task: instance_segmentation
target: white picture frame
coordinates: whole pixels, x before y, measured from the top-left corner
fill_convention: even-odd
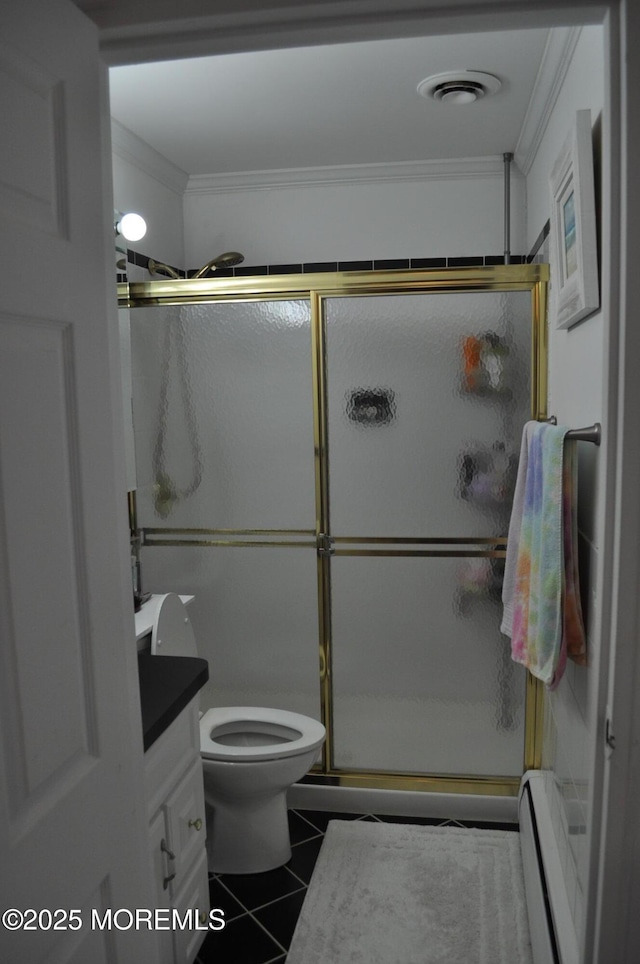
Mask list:
[[[569,328],[599,307],[599,290],[596,217],[591,117],[590,110],[576,111],[575,122],[550,173],[551,205],[550,233],[551,237],[552,272],[551,276],[552,304],[557,328]]]

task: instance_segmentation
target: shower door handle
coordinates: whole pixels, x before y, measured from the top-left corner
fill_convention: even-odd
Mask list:
[[[333,555],[335,552],[334,540],[328,535],[324,533],[319,533],[317,539],[317,549],[318,555],[327,557]]]

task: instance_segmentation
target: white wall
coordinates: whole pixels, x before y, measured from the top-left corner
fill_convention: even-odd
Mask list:
[[[582,930],[587,876],[589,753],[596,737],[590,727],[593,672],[569,662],[565,676],[557,690],[547,695],[545,710],[545,732],[543,765],[547,770],[547,790],[550,796],[555,830],[578,935]],[[603,34],[601,27],[584,27],[581,32],[573,58],[527,180],[528,244],[532,245],[550,214],[549,174],[578,109],[590,108],[594,131],[594,144],[598,145],[604,97]],[[602,420],[605,317],[599,310],[569,330],[556,330],[551,319],[549,334],[549,412],[557,416],[558,422],[576,427]],[[598,449],[581,442],[579,478],[579,550],[587,619],[589,662],[595,668],[599,658],[599,641],[589,627],[595,625],[594,607],[597,603],[593,583],[601,540],[595,521],[597,504],[596,465]]]
[[[184,227],[182,203],[187,176],[128,130],[114,121],[112,127],[114,206],[120,212],[135,211],[143,216],[147,223],[147,234],[140,242],[130,242],[130,247],[156,260],[179,266],[184,264]],[[130,275],[129,280],[147,280],[146,271],[144,277],[136,278]]]
[[[246,265],[265,265],[312,262],[502,254],[504,250],[503,227],[503,181],[499,163],[495,174],[454,177],[445,173],[446,164],[439,175],[413,180],[397,179],[391,166],[389,180],[308,184],[225,191],[203,187],[196,179],[191,179],[184,199],[187,267],[203,264],[218,252],[230,249],[243,251]],[[524,180],[513,173],[513,200],[512,253],[522,255],[524,242]]]
[[[111,122],[114,208],[122,213],[133,211],[143,215],[147,224],[147,234],[140,242],[128,242],[121,238],[117,239],[118,249],[131,248],[156,260],[181,267],[184,263],[184,227],[182,205],[187,176],[115,120]],[[125,451],[127,486],[128,491],[136,488],[135,458],[131,409],[132,392],[129,311],[121,308],[119,315],[123,394],[123,408],[125,420]],[[128,281],[149,281],[148,271],[132,264],[126,264]],[[116,262],[127,257],[119,250],[115,255]]]

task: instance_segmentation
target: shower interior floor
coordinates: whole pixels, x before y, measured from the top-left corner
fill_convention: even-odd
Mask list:
[[[341,770],[362,769],[413,772],[416,768],[416,760],[428,761],[428,772],[444,774],[453,772],[477,776],[492,774],[521,776],[524,739],[524,697],[519,701],[509,695],[497,696],[496,700],[451,701],[429,698],[414,700],[403,698],[351,695],[334,700],[333,713],[334,765]]]
[[[198,953],[195,964],[280,964],[284,964],[297,921],[329,821],[333,819],[407,823],[420,825],[482,827],[492,829],[517,830],[517,824],[505,824],[368,814],[359,814],[298,809],[288,811],[293,856],[285,866],[266,873],[247,875],[211,874],[209,881],[211,908],[222,908],[227,923],[223,930],[209,932]]]

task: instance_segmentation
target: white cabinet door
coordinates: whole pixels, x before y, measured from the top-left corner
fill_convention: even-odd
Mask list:
[[[41,915],[34,931],[0,929],[0,960],[10,962],[151,962],[157,960],[155,934],[135,929],[90,929],[90,911],[153,906],[142,776],[143,764],[128,556],[116,327],[111,328],[106,305],[115,303],[112,244],[105,225],[113,204],[103,165],[102,119],[106,114],[105,82],[94,27],[68,0],[22,0],[0,4],[0,263],[3,269],[0,302],[0,787],[0,909],[77,911],[84,928],[76,931],[58,914],[56,931]]]
[[[149,845],[152,860],[155,894],[154,908],[163,909],[169,909],[172,902],[171,895],[171,879],[173,872],[171,868],[169,854],[167,850],[167,830],[164,811],[160,809],[149,825]],[[159,964],[174,964],[174,944],[172,932],[157,928],[156,935],[160,957]]]
[[[176,877],[173,882],[174,893],[180,889],[184,876],[191,868],[194,862],[203,852],[206,829],[202,767],[201,761],[197,760],[168,799],[166,805],[166,811],[171,849],[175,856],[174,867]]]

